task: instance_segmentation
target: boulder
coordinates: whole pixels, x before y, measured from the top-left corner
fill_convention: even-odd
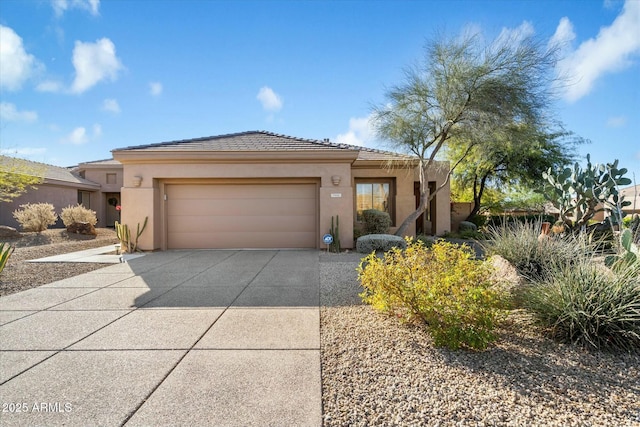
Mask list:
[[[405,249],[407,245],[405,240],[401,237],[388,234],[369,234],[358,238],[356,242],[356,248],[358,253],[370,253],[374,251],[387,251],[395,247]]]
[[[76,234],[96,236],[97,234],[95,227],[91,223],[81,222],[73,223],[67,227],[67,232]]]
[[[461,221],[459,225],[459,230],[460,232],[469,231],[476,232],[477,230],[477,225],[471,222],[467,221]]]
[[[22,234],[12,227],[1,225],[0,226],[0,238],[7,239],[16,239],[22,237]]]

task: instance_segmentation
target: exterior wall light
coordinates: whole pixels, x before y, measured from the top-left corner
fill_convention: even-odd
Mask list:
[[[133,186],[136,187],[140,187],[141,185],[142,180],[142,176],[137,175],[133,177]]]
[[[341,180],[341,176],[337,175],[333,175],[331,178],[332,182],[334,186],[338,186],[340,184]]]

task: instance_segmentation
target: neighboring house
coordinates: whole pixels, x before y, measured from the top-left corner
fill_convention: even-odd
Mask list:
[[[148,217],[148,224],[138,243],[143,250],[190,248],[320,248],[323,235],[329,231],[332,217],[339,217],[342,248],[352,248],[354,227],[358,227],[361,211],[370,208],[386,210],[391,216],[394,230],[417,206],[418,175],[415,158],[400,154],[354,146],[292,137],[259,131],[128,147],[113,150],[114,159],[123,165],[122,204],[122,222],[133,230]],[[431,202],[430,217],[410,226],[408,233],[442,234],[450,229],[450,194],[448,183]],[[446,163],[437,163],[430,175],[432,189],[445,183],[448,168]],[[87,179],[93,164],[82,164]]]
[[[622,210],[628,215],[636,214],[640,214],[640,184],[633,186],[624,188],[620,190],[620,194],[624,196],[624,200],[630,202],[631,204]]]
[[[9,158],[4,156],[1,159],[1,166],[10,162],[24,165],[24,170],[35,171],[43,178],[43,182],[37,185],[10,202],[0,202],[0,224],[18,228],[19,226],[12,213],[23,204],[32,203],[49,203],[53,205],[58,215],[65,206],[77,204],[85,194],[98,191],[100,187],[97,183],[92,182],[83,178],[69,169],[20,159]]]

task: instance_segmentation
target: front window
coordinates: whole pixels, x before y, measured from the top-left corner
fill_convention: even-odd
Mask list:
[[[83,205],[85,208],[90,209],[90,192],[78,190],[78,204]]]
[[[389,213],[393,222],[394,221],[393,208],[393,182],[390,180],[379,180],[374,179],[370,180],[356,180],[356,220],[359,222],[363,221],[362,214],[364,210],[370,209],[374,209]]]

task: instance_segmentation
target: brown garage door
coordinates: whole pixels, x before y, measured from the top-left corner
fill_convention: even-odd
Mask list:
[[[316,184],[172,184],[165,187],[167,198],[167,245],[169,249],[222,248],[315,248],[317,244],[317,195]]]

